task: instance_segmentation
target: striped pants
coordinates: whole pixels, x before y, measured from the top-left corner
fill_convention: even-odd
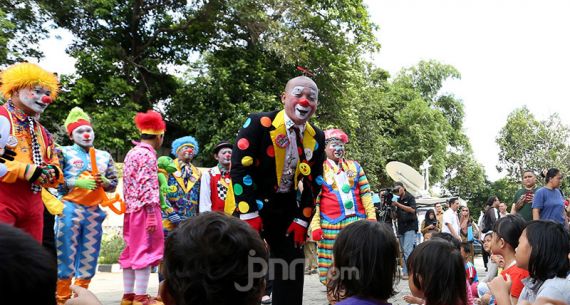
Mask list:
[[[327,279],[327,275],[332,264],[333,252],[333,247],[337,236],[343,228],[354,222],[364,219],[354,215],[348,217],[341,221],[335,224],[332,224],[324,219],[321,219],[321,228],[323,232],[323,237],[318,243],[318,249],[317,251],[318,255],[319,277],[321,282],[326,286]]]
[[[69,279],[73,277],[88,280],[92,278],[95,274],[97,262],[99,254],[102,235],[102,223],[106,216],[105,212],[97,206],[88,207],[80,204],[76,204],[68,201],[64,201],[64,209],[62,215],[57,217],[55,231],[58,268],[58,279]]]

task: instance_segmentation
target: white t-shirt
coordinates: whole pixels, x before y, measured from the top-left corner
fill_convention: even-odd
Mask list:
[[[442,232],[451,234],[454,236],[459,236],[460,227],[459,220],[457,213],[450,208],[445,211],[443,215],[443,219]],[[451,232],[446,224],[451,224],[451,226],[455,232]]]

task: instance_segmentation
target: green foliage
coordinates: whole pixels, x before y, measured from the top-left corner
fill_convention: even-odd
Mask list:
[[[2,0],[0,3],[0,65],[9,64],[23,60],[28,57],[39,59],[44,55],[38,49],[38,42],[47,36],[47,30],[44,24],[47,19],[42,8],[36,5],[35,1],[27,0],[20,0],[16,1],[10,0]]]
[[[508,176],[518,181],[522,175],[524,170],[531,169],[539,172],[543,169],[555,167],[567,174],[570,170],[570,129],[562,123],[558,114],[553,114],[543,121],[537,120],[531,112],[525,107],[515,110],[509,115],[506,124],[501,130],[496,140],[500,148],[499,157],[500,165],[496,168],[500,171],[506,171]]]
[[[102,240],[100,253],[98,261],[99,264],[113,264],[118,263],[119,257],[125,245],[123,238],[119,234],[113,233],[104,234]]]

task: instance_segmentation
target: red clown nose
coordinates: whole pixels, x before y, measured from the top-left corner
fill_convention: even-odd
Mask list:
[[[301,100],[300,98],[299,104],[303,107],[308,107],[310,106],[309,102],[306,98],[302,98]]]
[[[51,104],[53,101],[50,96],[43,96],[41,99],[42,103],[47,104]]]
[[[85,139],[89,139],[90,137],[90,135],[86,133],[84,134],[83,135],[84,140]]]

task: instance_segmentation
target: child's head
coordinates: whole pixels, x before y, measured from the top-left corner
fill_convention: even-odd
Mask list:
[[[424,241],[430,240],[433,236],[433,234],[435,234],[438,232],[434,230],[430,230],[428,231],[424,234]]]
[[[491,253],[492,232],[493,233],[494,232],[490,231],[486,233],[485,233],[483,241],[483,248],[486,252]]]
[[[53,257],[35,240],[31,236],[16,228],[8,225],[0,223],[0,293],[3,297],[3,303],[10,304],[21,304],[24,298],[29,304],[55,304],[55,294],[57,275],[57,268]]]
[[[165,251],[163,272],[165,280],[162,296],[165,304],[188,305],[198,304],[203,305],[209,304],[258,305],[264,290],[264,273],[268,256],[266,247],[259,235],[246,223],[236,218],[215,212],[207,212],[182,223],[168,238]]]
[[[568,254],[570,251],[569,235],[562,225],[551,221],[539,220],[528,223],[519,239],[519,244],[516,250],[516,259],[518,267],[528,270],[531,277],[536,280],[543,281],[555,277],[566,277],[569,270],[569,265]]]
[[[444,232],[440,232],[432,235],[432,239],[441,239],[446,241],[450,243],[456,250],[460,251],[461,243],[461,242],[454,237],[450,233]]]
[[[498,254],[503,255],[506,253],[514,253],[514,250],[518,245],[519,238],[526,224],[525,220],[517,214],[510,214],[500,218],[495,223],[493,227],[493,235],[491,243],[491,250],[493,254]]]
[[[471,243],[467,242],[461,242],[461,255],[466,262],[468,260],[470,255],[471,255]]]
[[[439,238],[434,237],[432,240],[422,243],[413,250],[407,262],[407,267],[409,271],[409,286],[411,291],[414,296],[425,299],[427,305],[466,304],[467,300],[466,293],[466,283],[464,263],[459,250],[449,242]]]
[[[335,276],[329,280],[327,287],[328,292],[336,299],[343,297],[356,296],[381,300],[386,300],[395,294],[394,287],[397,269],[397,259],[399,251],[398,245],[392,229],[384,223],[366,221],[362,220],[352,223],[341,231],[335,242],[333,250]]]

